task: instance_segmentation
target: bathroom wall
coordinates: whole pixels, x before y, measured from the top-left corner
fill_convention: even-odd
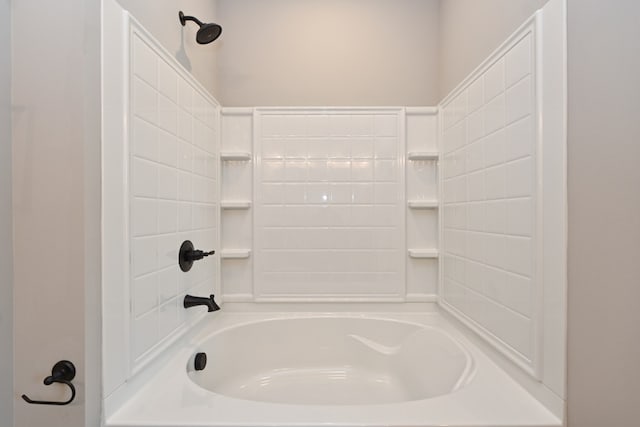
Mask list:
[[[11,130],[11,0],[0,0],[0,343],[0,359],[2,363],[0,367],[0,413],[3,421],[7,427],[13,427],[13,264],[12,197]]]
[[[640,371],[638,367],[640,351],[638,302],[640,298],[640,201],[638,160],[640,156],[640,96],[640,25],[640,3],[634,0],[599,1],[595,0],[569,0],[568,33],[569,55],[568,72],[569,84],[568,142],[569,178],[569,264],[568,357],[568,423],[569,427],[630,426],[638,424]]]
[[[181,272],[178,263],[178,251],[183,241],[190,240],[197,249],[219,251],[218,219],[219,159],[219,106],[213,97],[136,21],[124,19],[125,12],[114,0],[104,1],[103,27],[105,35],[104,48],[103,173],[102,205],[103,213],[103,311],[104,397],[111,399],[117,390],[145,366],[156,359],[177,338],[207,313],[202,307],[186,311],[182,305],[185,294],[204,296],[219,294],[219,263],[217,254],[196,263],[189,272]],[[106,404],[105,413],[113,407]]]
[[[445,301],[515,351],[515,355],[531,363],[535,356],[534,340],[533,299],[540,285],[535,279],[536,206],[539,196],[535,183],[537,179],[536,118],[536,56],[534,52],[535,35],[530,29],[508,48],[486,65],[486,70],[469,83],[465,84],[456,96],[444,102],[441,145],[444,157],[442,165],[444,210],[443,253],[443,297]]]
[[[97,426],[99,417],[100,362],[98,353],[100,336],[100,307],[96,300],[99,295],[100,225],[99,205],[100,181],[100,0],[68,0],[56,2],[21,0],[12,3],[12,104],[14,256],[14,319],[15,383],[14,405],[16,426]],[[78,395],[73,405],[58,407],[29,405],[16,396],[24,393],[34,398],[61,400],[69,396],[64,387],[45,387],[41,381],[49,374],[54,363],[67,358],[76,364]],[[45,36],[33,28],[47,28]]]
[[[385,105],[406,106],[435,105],[438,100],[437,72],[438,26],[438,0],[218,0],[218,16],[224,31],[218,47],[219,100],[225,107],[238,106],[376,106]]]
[[[257,116],[256,156],[260,161],[255,169],[255,201],[254,234],[255,248],[254,275],[256,299],[280,298],[311,298],[315,300],[366,298],[404,298],[405,276],[404,211],[404,175],[401,160],[404,156],[403,110],[374,111],[360,110],[333,110],[260,111]]]
[[[204,46],[197,44],[195,37],[198,27],[195,23],[190,22],[183,28],[178,20],[178,11],[182,10],[187,15],[194,16],[204,22],[218,22],[218,15],[216,10],[217,0],[158,0],[150,1],[128,0],[117,0],[128,11],[211,93],[217,95],[217,80],[216,65],[219,42],[212,43]]]
[[[538,15],[510,37],[442,102],[441,138],[442,156],[443,242],[441,304],[525,371],[540,381],[528,385],[529,390],[558,414],[562,414],[565,394],[566,242],[566,112],[566,55],[564,44],[566,9],[564,0],[550,0]]]
[[[439,40],[439,100],[445,97],[457,84],[483,61],[510,34],[538,9],[542,7],[548,0],[441,0],[438,19],[440,23]]]
[[[374,301],[417,302],[436,301],[438,269],[437,107],[397,108],[391,107],[327,108],[224,108],[222,112],[222,249],[221,253],[224,301],[243,302]]]
[[[147,352],[177,332],[198,310],[186,312],[181,304],[185,294],[208,295],[215,292],[218,272],[215,255],[197,263],[189,273],[181,272],[177,264],[178,250],[183,241],[191,240],[196,248],[208,251],[218,249],[218,105],[177,68],[172,62],[168,62],[152,43],[137,30],[131,39],[133,75],[129,76],[132,90],[129,144],[130,177],[129,200],[130,211],[131,291],[130,295],[133,311],[131,358],[134,368]]]

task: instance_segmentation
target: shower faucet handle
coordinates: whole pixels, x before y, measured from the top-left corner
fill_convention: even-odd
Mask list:
[[[192,242],[187,240],[182,243],[179,252],[178,262],[182,271],[185,272],[189,271],[192,267],[194,261],[202,260],[205,257],[215,254],[215,251],[211,251],[207,252],[200,250],[195,249]]]
[[[207,256],[209,256],[215,254],[215,251],[205,252],[201,250],[193,250],[185,253],[185,258],[189,261],[195,261],[200,260]]]

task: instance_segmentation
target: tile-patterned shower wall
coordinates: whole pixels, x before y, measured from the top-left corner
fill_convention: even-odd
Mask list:
[[[130,169],[131,303],[131,348],[133,365],[152,349],[180,331],[193,317],[203,314],[197,310],[187,311],[182,307],[182,299],[186,293],[204,296],[214,292],[218,278],[217,257],[210,257],[196,263],[190,273],[181,272],[177,264],[178,250],[183,240],[191,240],[197,248],[205,250],[218,250],[218,120],[219,108],[213,99],[172,66],[162,55],[134,32],[131,41],[130,108]]]
[[[326,110],[258,111],[256,126],[256,151],[258,162],[255,173],[254,190],[256,205],[254,279],[257,299],[402,299],[405,291],[404,198],[404,174],[403,170],[404,142],[401,110]]]
[[[534,301],[536,297],[535,263],[536,241],[535,219],[536,205],[536,117],[534,36],[531,30],[495,60],[491,66],[471,81],[452,99],[443,105],[442,160],[443,222],[443,300],[486,332],[516,352],[525,363],[530,363],[534,357]]]

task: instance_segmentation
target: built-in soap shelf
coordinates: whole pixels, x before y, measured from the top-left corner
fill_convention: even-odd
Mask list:
[[[426,151],[422,151],[418,152],[409,152],[407,156],[408,160],[416,161],[433,160],[438,160],[439,156],[440,155],[436,152]]]
[[[221,160],[228,161],[248,161],[252,159],[251,153],[247,152],[221,152],[220,155]]]
[[[251,201],[247,200],[228,200],[226,201],[222,201],[221,200],[220,205],[223,210],[243,210],[250,209],[251,205]]]
[[[414,209],[437,209],[439,205],[437,200],[409,200],[407,203],[409,208]]]
[[[405,124],[406,150],[404,154],[406,195],[405,204],[406,232],[406,302],[436,302],[439,272],[438,227],[440,219],[438,187],[439,165],[441,157],[438,151],[438,107],[406,107]]]
[[[220,255],[221,259],[246,259],[250,257],[251,250],[249,249],[225,249],[227,250],[222,250]]]
[[[438,258],[440,252],[436,249],[409,249],[408,251],[409,257],[416,259],[434,259]]]

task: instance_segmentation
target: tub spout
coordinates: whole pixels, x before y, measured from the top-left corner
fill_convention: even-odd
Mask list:
[[[214,299],[214,295],[212,294],[208,297],[197,297],[189,295],[186,295],[184,299],[184,308],[188,308],[203,305],[208,307],[208,312],[216,311],[221,309],[220,308]]]

